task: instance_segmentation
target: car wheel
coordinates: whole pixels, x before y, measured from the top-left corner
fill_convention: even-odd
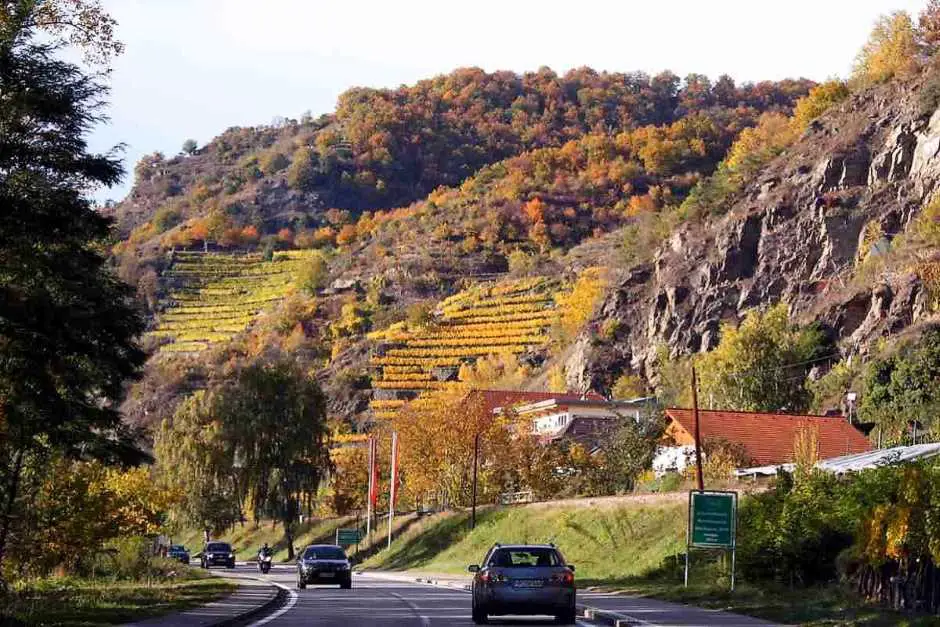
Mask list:
[[[576,624],[576,609],[570,609],[561,614],[557,615],[555,620],[556,624],[567,625],[572,625]]]
[[[351,589],[351,579],[348,579],[340,583],[340,588],[343,589]]]
[[[472,619],[475,624],[488,624],[488,618],[486,612],[479,608],[474,604],[472,607]]]

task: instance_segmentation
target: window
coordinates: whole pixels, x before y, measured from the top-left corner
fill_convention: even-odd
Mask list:
[[[310,560],[345,560],[346,556],[343,550],[337,547],[325,546],[320,547],[308,547],[305,551],[303,557]]]
[[[226,543],[222,543],[215,542],[207,544],[206,549],[207,552],[224,552],[226,553],[231,552],[231,546]]]
[[[550,548],[534,547],[530,548],[511,549],[507,548],[494,551],[488,563],[489,566],[508,568],[543,567],[550,567],[564,565],[558,552]]]

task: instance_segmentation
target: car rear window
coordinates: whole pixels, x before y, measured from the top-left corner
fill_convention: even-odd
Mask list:
[[[559,555],[554,549],[538,547],[530,548],[508,549],[499,549],[494,552],[489,561],[489,566],[508,568],[519,567],[549,567],[563,565]]]
[[[314,560],[318,559],[325,560],[345,560],[346,556],[343,550],[337,547],[308,547],[304,553],[304,559],[310,559]]]
[[[206,550],[212,552],[231,552],[231,546],[226,543],[208,543]]]

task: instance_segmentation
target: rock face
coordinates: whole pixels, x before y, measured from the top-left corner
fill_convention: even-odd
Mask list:
[[[889,238],[904,231],[940,182],[940,109],[927,117],[918,114],[914,88],[891,85],[857,94],[816,121],[795,145],[768,165],[747,187],[727,215],[706,224],[684,224],[657,250],[652,264],[629,271],[609,293],[589,330],[608,320],[616,320],[614,337],[597,338],[587,331],[581,335],[566,365],[570,389],[606,389],[625,369],[648,373],[659,346],[666,344],[674,355],[707,350],[717,343],[722,321],[739,321],[747,310],[783,301],[790,306],[792,316],[803,322],[817,320],[832,331],[846,354],[864,353],[869,342],[888,333],[895,333],[929,316],[924,286],[913,273],[892,273],[864,281],[852,277],[866,225],[875,221]]]

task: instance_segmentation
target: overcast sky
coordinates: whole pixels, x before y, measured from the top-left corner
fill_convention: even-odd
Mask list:
[[[585,65],[598,70],[658,72],[667,68],[681,76],[693,71],[715,77],[725,72],[740,82],[801,76],[819,80],[847,74],[877,15],[903,9],[915,16],[927,0],[659,0],[470,0],[104,0],[104,4],[119,23],[118,33],[127,50],[114,64],[109,125],[98,128],[91,141],[98,151],[124,142],[128,173],[141,155],[158,150],[174,155],[187,137],[204,143],[228,127],[268,123],[276,116],[298,117],[308,109],[316,115],[332,111],[337,96],[351,86],[393,87],[468,66],[525,72],[547,65],[559,73]],[[132,182],[129,174],[123,185],[97,194],[100,199],[124,197]]]

